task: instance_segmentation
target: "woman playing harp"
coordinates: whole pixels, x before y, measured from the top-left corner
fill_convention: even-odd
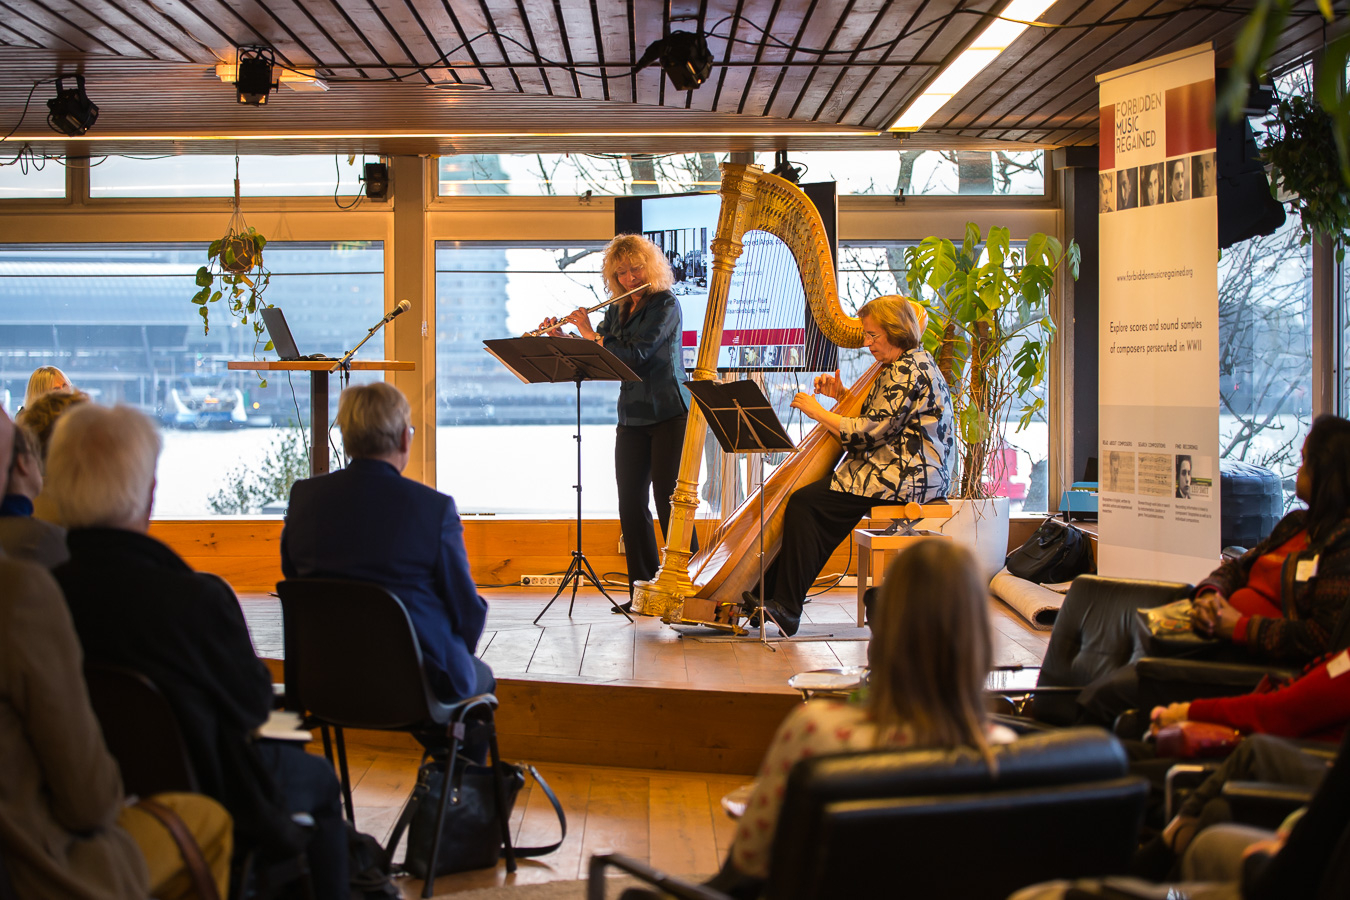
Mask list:
[[[781,550],[764,575],[764,609],[785,635],[795,635],[808,590],[835,549],[875,504],[886,503],[927,502],[944,497],[948,489],[955,441],[949,389],[933,358],[922,346],[920,327],[911,303],[903,297],[887,296],[874,299],[859,310],[865,345],[882,368],[858,417],[844,417],[824,408],[811,393],[798,393],[791,405],[838,436],[845,450],[844,459],[833,473],[794,492],[786,505]],[[816,376],[813,392],[838,400],[844,391],[838,372]],[[748,612],[759,604],[754,591],[743,596]]]

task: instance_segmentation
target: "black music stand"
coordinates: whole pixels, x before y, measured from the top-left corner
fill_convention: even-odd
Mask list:
[[[791,451],[797,448],[776,415],[770,403],[756,382],[746,379],[725,383],[708,380],[686,382],[692,397],[702,411],[724,452],[743,454]],[[764,488],[762,482],[759,489],[760,523],[759,545],[760,589],[758,609],[760,640],[767,645],[764,624],[767,613],[763,604],[765,564],[763,542],[764,510]]]
[[[577,430],[574,437],[577,443],[577,482],[574,486],[577,496],[576,545],[571,562],[557,591],[533,622],[538,622],[570,583],[572,593],[568,616],[572,615],[577,590],[584,578],[594,585],[631,624],[632,618],[606,591],[582,550],[582,512],[581,385],[583,381],[637,381],[642,380],[619,359],[596,342],[573,338],[521,337],[483,341],[488,351],[525,383],[548,383],[575,382],[577,394]]]

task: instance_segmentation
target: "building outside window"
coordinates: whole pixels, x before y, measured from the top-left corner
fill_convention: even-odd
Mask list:
[[[232,321],[219,301],[213,308],[209,335],[190,299],[195,292],[194,274],[205,259],[204,245],[22,245],[0,247],[0,393],[8,412],[18,411],[31,370],[43,365],[56,365],[97,402],[131,404],[159,422],[163,439],[154,516],[175,518],[282,511],[290,480],[308,475],[309,385],[305,374],[272,373],[264,387],[255,373],[228,371],[227,361],[276,357],[254,341],[253,327]],[[335,356],[356,343],[383,312],[383,247],[381,242],[275,243],[268,244],[265,258],[274,275],[264,300],[283,308],[302,354],[321,352]],[[379,335],[362,352],[381,354]],[[336,410],[337,379],[333,379],[331,409]]]

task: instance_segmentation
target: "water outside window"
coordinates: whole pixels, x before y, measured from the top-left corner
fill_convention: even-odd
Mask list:
[[[203,335],[201,320],[189,299],[197,291],[192,278],[205,258],[205,245],[8,245],[0,250],[0,398],[11,415],[21,405],[28,377],[36,366],[56,365],[97,402],[131,404],[159,422],[165,446],[160,460],[154,516],[171,518],[282,511],[291,479],[307,476],[308,376],[272,373],[265,388],[254,373],[227,371],[227,361],[277,357],[255,345],[252,327],[232,323],[223,309],[213,308],[211,332]],[[269,243],[265,257],[274,277],[264,299],[284,309],[301,353],[337,354],[354,345],[383,313],[383,248],[380,242]],[[361,352],[372,359],[383,354],[378,335]],[[329,401],[336,410],[336,383]]]

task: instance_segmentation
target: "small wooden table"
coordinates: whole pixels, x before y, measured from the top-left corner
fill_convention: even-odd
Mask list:
[[[885,571],[887,554],[892,554],[910,544],[928,537],[946,537],[938,532],[890,532],[860,528],[853,531],[853,539],[857,554],[857,594],[856,625],[862,627],[865,616],[864,596],[873,575],[879,584]],[[870,519],[891,519],[897,522],[909,522],[931,518],[951,518],[954,509],[945,501],[921,505],[917,503],[875,506],[870,513]]]
[[[310,398],[311,420],[310,459],[311,477],[329,472],[327,429],[329,415],[329,374],[336,370],[336,360],[273,360],[255,361],[228,361],[227,370],[262,371],[305,371],[310,373]],[[353,360],[348,361],[346,368],[353,371],[414,371],[415,363],[408,361],[374,360]]]

